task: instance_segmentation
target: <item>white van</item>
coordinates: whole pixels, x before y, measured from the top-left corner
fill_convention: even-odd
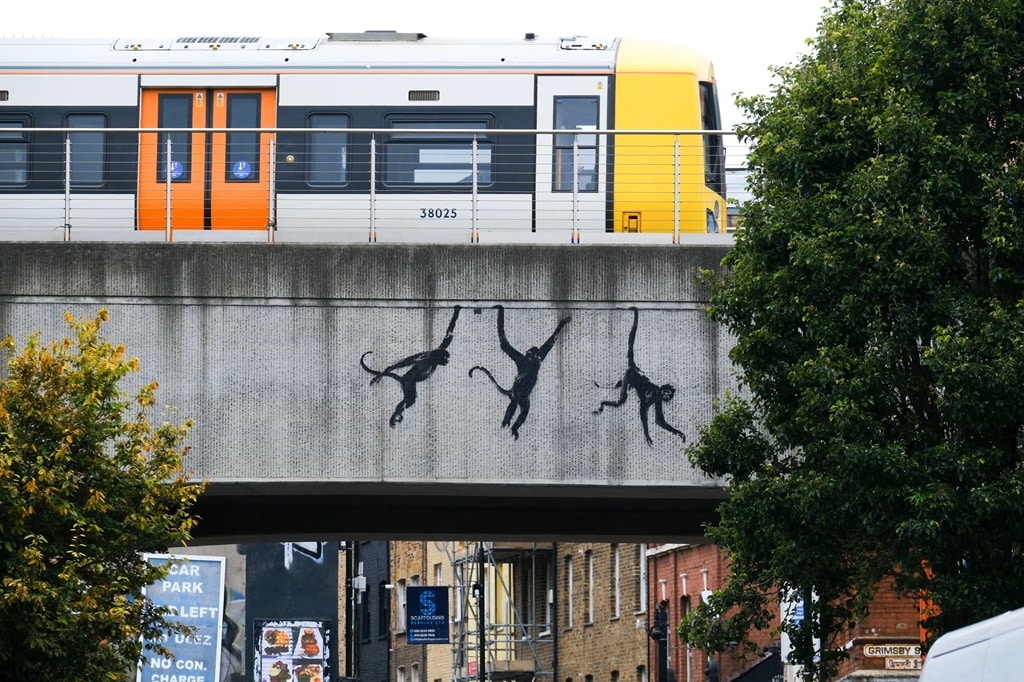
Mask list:
[[[924,662],[920,682],[1001,682],[1024,679],[1024,607],[950,632],[939,637],[930,649]]]

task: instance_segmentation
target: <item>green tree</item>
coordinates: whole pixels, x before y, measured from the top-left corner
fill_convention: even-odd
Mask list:
[[[709,609],[699,609],[680,625],[681,636],[712,651],[745,640],[750,628],[765,626],[779,595],[805,595],[804,626],[786,625],[809,675],[829,676],[843,653],[836,638],[867,609],[880,581],[890,577],[903,595],[929,598],[938,609],[924,623],[933,635],[1024,604],[1024,399],[1024,177],[1020,161],[1024,129],[1024,3],[1014,0],[836,1],[824,14],[809,53],[794,64],[779,68],[771,94],[741,100],[750,120],[739,132],[751,145],[751,200],[744,208],[744,225],[720,275],[712,279],[710,314],[736,336],[732,357],[744,390],[724,401],[689,453],[694,464],[711,475],[728,477],[730,495],[710,535],[729,552],[734,574]],[[812,663],[813,650],[825,646],[820,663]]]
[[[148,415],[154,403],[156,383],[144,386],[132,397],[119,388],[119,382],[138,368],[138,359],[125,356],[125,348],[101,340],[100,327],[109,318],[103,309],[92,319],[65,318],[73,334],[59,342],[44,344],[33,334],[19,353],[9,336],[0,346],[8,357],[6,376],[0,382],[0,671],[6,680],[121,680],[135,668],[143,652],[140,635],[156,642],[162,633],[186,631],[142,595],[143,587],[165,576],[168,567],[154,568],[144,561],[143,552],[163,552],[188,541],[194,522],[189,511],[203,486],[190,483],[183,468],[184,442],[191,423],[151,425]]]

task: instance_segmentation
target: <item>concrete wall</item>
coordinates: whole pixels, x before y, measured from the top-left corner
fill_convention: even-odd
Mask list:
[[[382,496],[421,500],[404,515],[407,519],[455,497],[474,508],[484,500],[504,497],[512,507],[535,497],[582,500],[622,498],[641,515],[658,510],[638,509],[648,500],[700,501],[721,497],[720,486],[693,470],[683,454],[684,439],[658,426],[650,409],[650,445],[644,438],[637,397],[631,391],[623,405],[594,414],[602,401],[618,397],[614,386],[627,369],[627,344],[637,307],[635,363],[654,383],[674,385],[675,397],[664,405],[665,422],[694,441],[698,425],[710,419],[713,400],[732,385],[727,355],[731,340],[700,310],[707,294],[695,279],[700,268],[717,268],[728,246],[512,246],[1,243],[0,252],[0,332],[21,340],[35,329],[46,339],[64,336],[63,311],[89,316],[102,306],[111,311],[105,337],[124,344],[142,363],[137,381],[159,381],[158,402],[174,407],[173,419],[195,418],[189,463],[197,477],[210,481],[207,510],[209,534],[225,537],[259,507],[244,508],[241,503],[272,495],[284,507],[315,498],[320,516],[347,516],[339,497],[370,503]],[[554,341],[529,394],[530,410],[516,437],[501,422],[510,401],[476,366],[486,367],[505,390],[512,384],[518,368],[499,344],[497,304],[504,306],[506,339],[519,353],[545,342],[563,318],[571,318]],[[398,378],[408,365],[374,383],[359,361],[376,370],[443,346],[449,360],[416,385],[415,403],[405,405],[400,422],[389,423],[399,404],[410,400]],[[279,536],[289,524],[268,519],[263,535]],[[364,530],[379,533],[391,521],[375,519]],[[338,530],[337,523],[323,522],[309,534]],[[444,340],[457,308],[461,308],[448,342]],[[463,537],[484,528],[451,529]],[[348,523],[349,538],[364,528]],[[571,505],[586,517],[586,502]]]

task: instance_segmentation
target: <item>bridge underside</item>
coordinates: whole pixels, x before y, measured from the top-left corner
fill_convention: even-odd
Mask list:
[[[464,486],[455,487],[403,484],[401,494],[386,486],[353,489],[345,484],[276,483],[272,484],[210,484],[194,508],[200,520],[193,534],[196,545],[289,540],[432,539],[703,543],[705,525],[717,521],[716,505],[725,497],[721,488],[567,487],[484,486],[467,492]]]

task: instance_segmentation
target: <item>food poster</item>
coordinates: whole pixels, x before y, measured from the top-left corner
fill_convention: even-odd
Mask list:
[[[330,661],[331,630],[329,623],[324,621],[283,621],[256,621],[254,629],[257,635],[255,663],[256,678],[262,682],[331,682],[329,665]]]

